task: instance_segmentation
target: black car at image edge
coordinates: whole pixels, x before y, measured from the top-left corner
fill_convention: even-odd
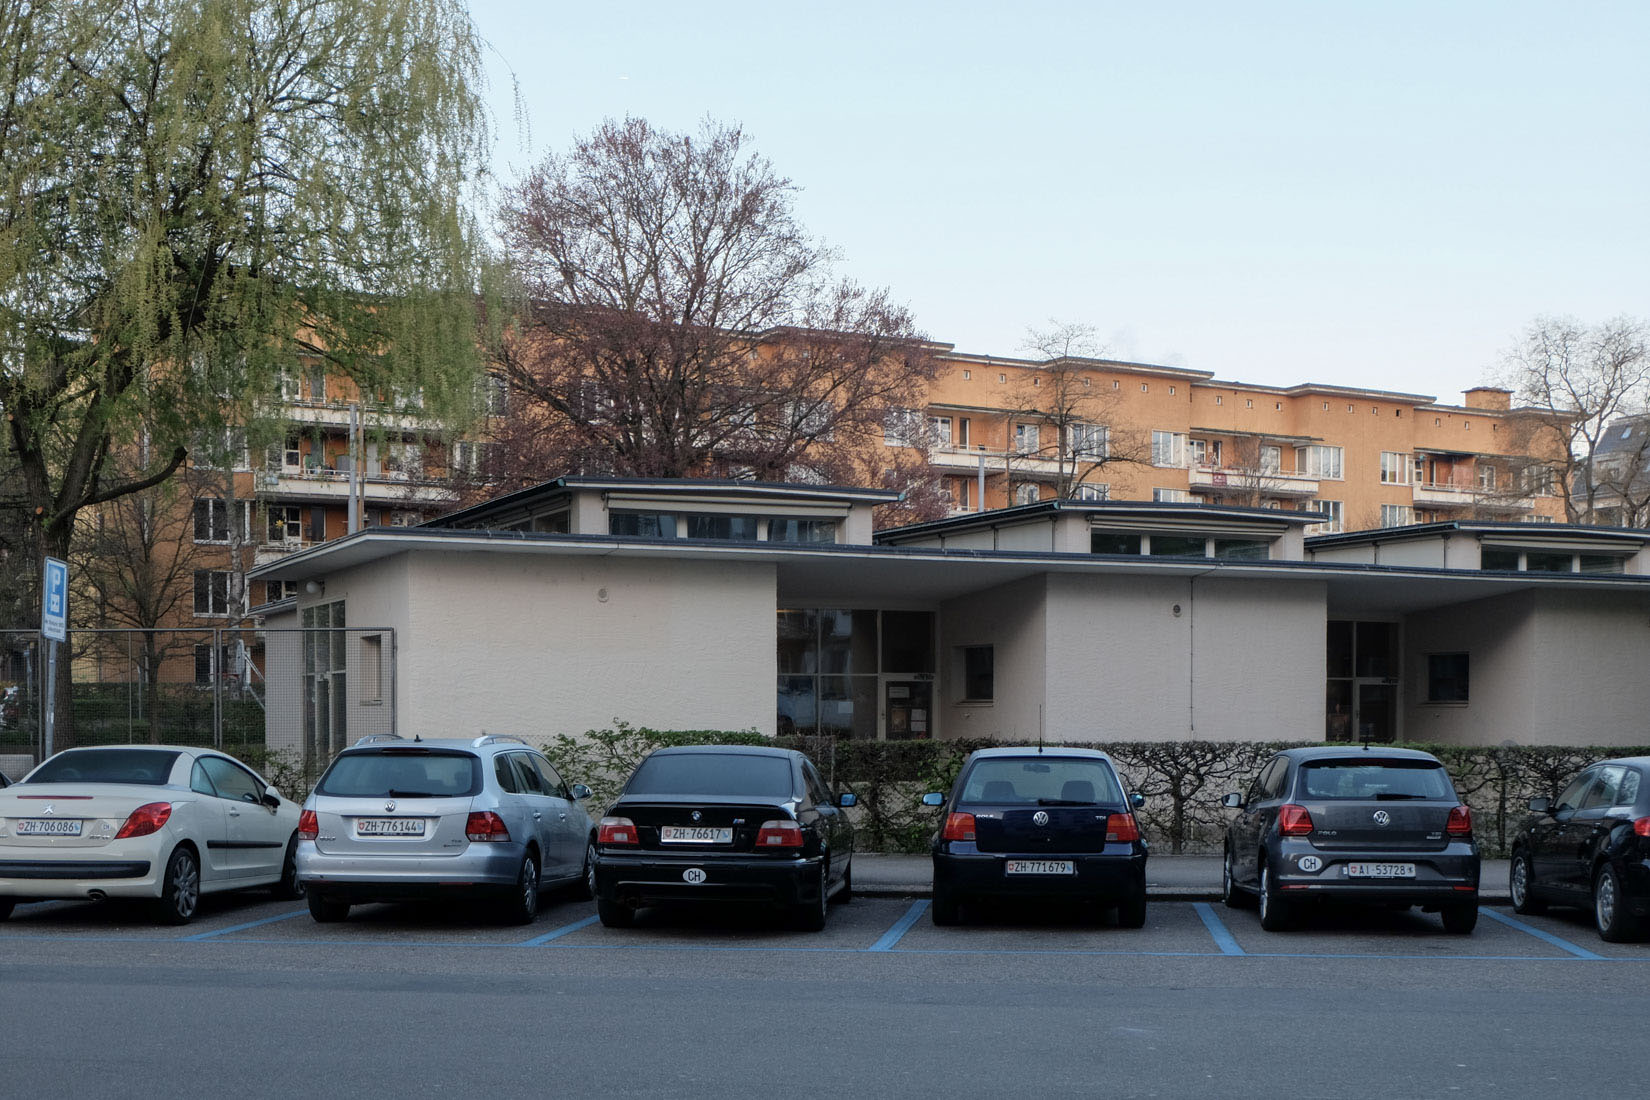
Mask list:
[[[833,798],[814,764],[800,751],[754,746],[704,745],[659,749],[643,759],[598,827],[595,882],[599,920],[608,927],[629,927],[638,909],[661,904],[720,902],[757,904],[787,914],[799,929],[816,932],[825,926],[829,901],[846,902],[852,894],[853,828],[842,810],[855,804],[853,794]]]
[[[964,904],[991,899],[1063,899],[1083,901],[1102,909],[1116,908],[1119,926],[1141,928],[1146,917],[1146,846],[1133,811],[1144,802],[1139,795],[1127,796],[1111,760],[1104,752],[1088,749],[1007,747],[977,750],[967,758],[948,797],[930,792],[923,803],[943,807],[940,825],[932,843],[933,873],[932,921],[939,926],[958,923]]]

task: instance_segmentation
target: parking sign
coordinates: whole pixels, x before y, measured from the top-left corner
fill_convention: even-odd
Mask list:
[[[63,560],[47,557],[45,561],[41,629],[43,636],[59,642],[66,642],[68,565]]]

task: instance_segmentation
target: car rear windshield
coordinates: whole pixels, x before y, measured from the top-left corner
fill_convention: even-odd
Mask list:
[[[78,752],[65,752],[50,759],[23,781],[30,783],[85,782],[149,785],[166,785],[179,754],[170,750],[112,748]]]
[[[472,754],[454,751],[390,749],[341,755],[327,771],[316,789],[318,794],[339,797],[470,797],[481,790],[481,770],[479,758]]]
[[[1349,760],[1320,762],[1303,766],[1301,770],[1301,793],[1305,798],[1331,800],[1452,800],[1456,797],[1448,774],[1441,765],[1428,761],[1380,761]]]
[[[696,795],[722,797],[789,798],[793,795],[791,760],[782,757],[721,753],[685,753],[649,756],[638,768],[625,789],[626,795]]]
[[[1102,759],[998,758],[978,761],[966,777],[961,796],[963,802],[1061,804],[1120,804],[1123,800],[1120,785],[1110,765]]]

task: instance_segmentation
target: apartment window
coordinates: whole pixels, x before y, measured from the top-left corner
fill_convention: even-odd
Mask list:
[[[1077,486],[1076,499],[1082,501],[1096,502],[1109,500],[1109,484],[1103,483],[1084,483]]]
[[[1385,484],[1407,484],[1412,463],[1412,456],[1407,453],[1389,452],[1382,452],[1380,459],[1380,481]]]
[[[1275,406],[1275,411],[1282,411],[1282,406],[1281,402],[1276,402],[1274,408]]]
[[[234,612],[232,601],[233,575],[230,571],[212,570],[195,570],[194,575],[194,614],[198,616],[228,616]]]
[[[232,643],[216,647],[209,644],[197,644],[193,647],[194,667],[194,682],[198,684],[211,684],[217,677],[229,680],[236,676],[239,665],[236,653],[236,648]]]
[[[194,465],[200,468],[250,470],[250,455],[243,430],[234,426],[202,432],[196,436],[191,456]]]
[[[485,378],[483,397],[484,412],[490,416],[503,416],[507,410],[508,384],[504,377],[495,373],[489,373]]]
[[[989,645],[961,646],[960,661],[962,666],[963,702],[990,702],[994,700],[994,647]]]
[[[676,516],[672,513],[654,512],[612,512],[609,521],[610,533],[616,536],[646,538],[677,538]]]
[[[1340,446],[1318,445],[1308,445],[1296,447],[1296,469],[1315,478],[1337,480],[1342,479],[1342,464],[1343,450]]]
[[[836,542],[836,520],[773,517],[768,520],[768,542],[793,544],[827,544]]]
[[[1167,488],[1153,488],[1153,502],[1168,503],[1183,503],[1191,501],[1190,493],[1186,490]]]
[[[1321,533],[1339,531],[1343,529],[1344,521],[1344,502],[1336,500],[1317,500],[1308,503],[1307,510],[1323,513],[1330,517],[1327,521],[1313,526],[1313,533]]]
[[[957,443],[959,447],[964,448],[968,447],[970,442],[970,419],[965,417],[960,417],[957,423]]]
[[[531,519],[529,530],[538,533],[544,533],[565,534],[570,533],[570,516],[568,510],[559,510],[553,512],[535,515]]]
[[[1464,653],[1428,654],[1427,702],[1432,703],[1464,703],[1468,701],[1468,654]]]
[[[1184,466],[1186,439],[1184,434],[1154,430],[1151,437],[1152,445],[1152,465],[1162,467]]]
[[[1274,445],[1262,445],[1260,449],[1260,463],[1262,472],[1272,474],[1278,473],[1281,469],[1281,447]]]
[[[1223,395],[1216,395],[1214,399],[1214,403],[1218,406],[1223,405]]]
[[[1253,399],[1245,399],[1245,406],[1248,410],[1253,408]]]
[[[1017,454],[1031,454],[1039,451],[1039,426],[1031,424],[1016,424],[1014,428],[1014,449]]]
[[[267,522],[268,542],[295,544],[301,542],[302,520],[302,508],[294,505],[271,505],[268,510]]]
[[[1551,495],[1553,488],[1553,471],[1547,467],[1538,465],[1527,467],[1520,471],[1520,482],[1524,492],[1532,494]]]
[[[998,382],[1001,384],[1006,383],[1006,373],[998,373]]]
[[[1573,555],[1566,553],[1535,551],[1527,551],[1524,555],[1524,569],[1527,571],[1565,573],[1573,571]]]
[[[202,498],[195,501],[193,507],[194,542],[199,543],[227,543],[230,538],[229,509],[228,502],[217,498]]]
[[[403,480],[423,474],[423,455],[421,445],[413,442],[394,442],[388,444],[383,465],[386,477]]]
[[[936,448],[949,449],[952,444],[952,420],[948,417],[930,417],[928,421],[931,444]]]
[[[1091,554],[1137,555],[1141,553],[1141,535],[1134,534],[1100,531],[1093,531],[1091,535]]]
[[[324,368],[319,366],[310,366],[306,374],[308,398],[313,403],[323,403],[326,399],[326,374]]]
[[[1611,555],[1580,554],[1577,558],[1577,571],[1583,573],[1621,573],[1625,571],[1625,564],[1623,558]]]
[[[1176,387],[1172,385],[1168,387],[1168,392],[1171,396],[1176,394]]]
[[[1331,405],[1327,402],[1322,402],[1322,411],[1329,411]]]
[[[971,380],[971,370],[965,370],[962,372],[964,381]]]
[[[1441,418],[1434,417],[1434,427],[1441,426]]]
[[[717,514],[687,514],[686,518],[687,538],[696,539],[740,541],[757,541],[757,520],[756,516]]]
[[[285,470],[300,470],[303,464],[300,438],[296,435],[289,435],[285,440],[281,449],[281,464]]]
[[[1207,463],[1208,451],[1208,442],[1201,439],[1189,439],[1187,443],[1187,455],[1190,466],[1202,466]]]
[[[1141,383],[1140,387],[1140,391],[1144,393],[1149,392],[1149,383]]]
[[[284,581],[271,581],[265,582],[265,603],[275,603],[287,599],[295,598],[297,594],[297,585],[295,581],[288,580]]]
[[[1409,525],[1414,522],[1413,508],[1408,505],[1401,505],[1381,504],[1380,509],[1380,523],[1382,527],[1392,527]]]
[[[1160,534],[1153,534],[1149,540],[1148,555],[1153,556],[1178,557],[1208,557],[1208,539],[1202,536],[1187,536]]]
[[[970,508],[970,480],[966,478],[948,479],[947,495],[953,512],[967,512]]]
[[[1477,469],[1477,481],[1478,487],[1481,491],[1492,492],[1496,489],[1497,477],[1495,467],[1488,465],[1479,465]]]
[[[1039,500],[1038,488],[1035,484],[1023,483],[1016,487],[1014,495],[1015,505],[1023,505],[1035,503]]]
[[[890,446],[905,446],[914,447],[923,445],[924,418],[916,410],[904,409],[889,409],[884,418],[884,444]]]
[[[1072,424],[1070,431],[1072,453],[1078,456],[1098,458],[1107,456],[1109,448],[1109,431],[1106,425],[1083,423]]]

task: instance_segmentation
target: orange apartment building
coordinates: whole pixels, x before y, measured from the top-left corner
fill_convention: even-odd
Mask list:
[[[1530,449],[1531,423],[1543,410],[1514,409],[1508,391],[1484,387],[1465,392],[1463,405],[1440,404],[1431,396],[1315,384],[1279,388],[1219,380],[1210,372],[1107,360],[1067,359],[1045,362],[945,352],[927,411],[932,464],[943,472],[953,514],[1002,507],[1065,495],[1079,499],[1218,503],[1324,513],[1328,518],[1309,534],[1455,519],[1490,519],[1553,522],[1565,514],[1550,465]]]

